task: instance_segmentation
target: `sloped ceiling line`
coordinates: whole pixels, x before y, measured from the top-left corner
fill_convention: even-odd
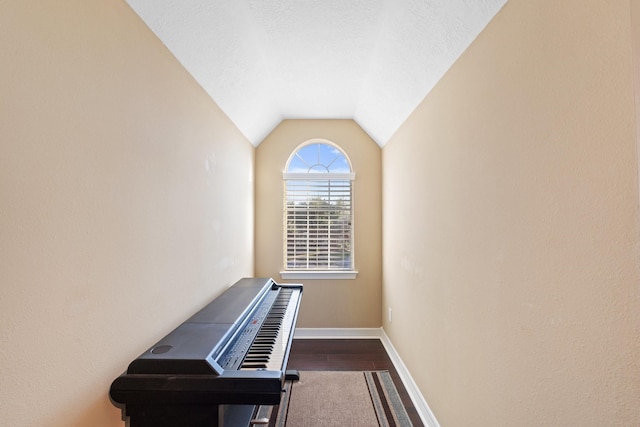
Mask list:
[[[382,147],[461,54],[508,0],[126,0],[133,9],[231,119],[250,142],[257,146],[284,118],[352,118]]]

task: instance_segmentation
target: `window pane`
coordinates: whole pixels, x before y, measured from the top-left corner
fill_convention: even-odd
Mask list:
[[[352,249],[352,184],[350,179],[331,179],[332,173],[350,173],[349,161],[340,150],[328,144],[309,144],[301,148],[291,159],[287,167],[288,172],[313,174],[314,179],[286,179],[285,187],[285,268],[289,270],[353,270]],[[319,179],[318,173],[326,173],[327,179]]]
[[[349,162],[345,155],[336,147],[329,144],[317,143],[306,145],[299,149],[290,160],[287,166],[287,172],[296,173],[349,173],[351,170]]]

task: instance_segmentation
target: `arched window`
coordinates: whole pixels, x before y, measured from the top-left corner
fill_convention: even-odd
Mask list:
[[[284,271],[310,272],[315,271],[354,271],[352,182],[355,177],[349,160],[343,151],[333,143],[323,140],[312,140],[301,144],[289,158],[284,174]]]

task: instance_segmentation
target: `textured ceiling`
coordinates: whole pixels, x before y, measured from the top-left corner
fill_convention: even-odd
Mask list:
[[[253,144],[258,145],[281,120],[293,118],[352,118],[382,147],[447,70],[508,0],[126,0],[129,4]]]

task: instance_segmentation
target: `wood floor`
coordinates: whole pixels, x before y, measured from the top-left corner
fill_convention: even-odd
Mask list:
[[[301,370],[355,370],[359,371],[370,370],[388,370],[391,375],[413,425],[417,427],[423,426],[420,418],[404,387],[396,370],[380,340],[376,339],[294,339],[292,345],[287,368]]]

